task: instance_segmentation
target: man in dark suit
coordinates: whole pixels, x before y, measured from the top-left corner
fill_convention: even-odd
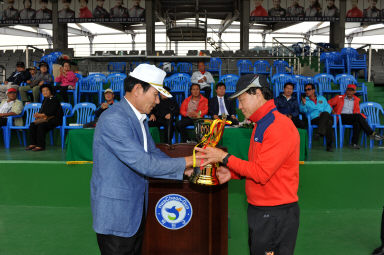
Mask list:
[[[224,97],[226,96],[225,95],[226,87],[224,83],[218,83],[215,88],[216,94],[217,96],[210,99],[209,101],[208,110],[208,114],[214,119],[220,118],[221,119],[224,114],[227,116],[227,120],[231,121],[233,126],[234,125],[238,125],[240,123],[239,122],[236,117],[236,111],[233,102]]]

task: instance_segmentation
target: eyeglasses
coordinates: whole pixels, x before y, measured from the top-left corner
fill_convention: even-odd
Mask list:
[[[305,89],[305,91],[309,91],[314,90],[312,88],[309,88]]]

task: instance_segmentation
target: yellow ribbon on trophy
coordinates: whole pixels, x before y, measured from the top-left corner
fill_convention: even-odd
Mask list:
[[[193,154],[193,167],[196,167],[196,156],[195,149],[199,146],[203,144],[205,149],[208,145],[213,145],[214,148],[217,145],[221,138],[223,134],[223,131],[225,124],[229,124],[229,125],[233,122],[219,119],[212,120],[206,119],[203,121],[211,123],[210,127],[210,131],[206,134],[204,136],[198,144],[194,147]],[[217,131],[218,135],[214,137],[214,131],[217,126],[218,126],[218,130]],[[209,139],[213,138],[213,140]]]

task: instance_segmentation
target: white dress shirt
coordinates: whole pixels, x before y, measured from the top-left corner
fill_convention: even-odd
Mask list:
[[[229,115],[227,110],[226,107],[224,99],[224,97],[221,97],[217,96],[219,105],[219,114],[217,115],[222,116],[224,113],[227,117]],[[225,113],[221,112],[221,108],[220,106],[221,102],[223,104],[225,111]]]
[[[147,118],[146,114],[142,114],[130,103],[128,99],[124,97],[134,112],[138,120],[139,120],[142,131],[144,144],[144,149],[147,153],[147,137],[144,124],[144,120]]]

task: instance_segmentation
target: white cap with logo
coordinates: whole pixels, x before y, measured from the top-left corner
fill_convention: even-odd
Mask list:
[[[154,65],[146,64],[139,64],[129,75],[137,79],[148,83],[162,94],[167,97],[172,97],[172,95],[165,89],[164,88],[163,82],[166,75],[166,72],[158,68]]]

